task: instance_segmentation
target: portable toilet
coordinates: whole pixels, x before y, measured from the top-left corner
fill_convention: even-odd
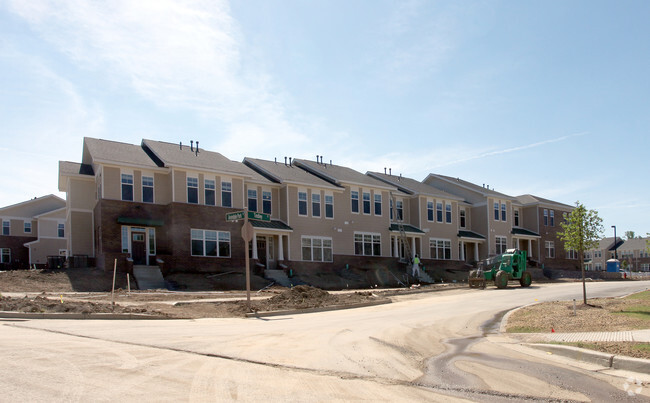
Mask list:
[[[608,259],[606,263],[606,271],[609,272],[619,272],[620,267],[620,263],[619,260],[615,259]]]

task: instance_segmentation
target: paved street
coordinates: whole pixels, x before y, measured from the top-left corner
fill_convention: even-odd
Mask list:
[[[502,342],[494,343],[483,337],[482,324],[504,311],[533,302],[581,298],[581,283],[535,285],[529,289],[511,287],[507,289],[459,290],[404,297],[394,304],[358,309],[258,319],[215,319],[160,321],[138,321],[4,320],[0,322],[0,388],[3,392],[2,401],[155,401],[285,401],[405,400],[434,401],[519,401],[523,398],[544,401],[548,399],[587,401],[610,401],[641,398],[628,396],[623,389],[624,379],[571,366],[514,348]],[[588,283],[588,297],[616,296],[647,289],[650,282]]]

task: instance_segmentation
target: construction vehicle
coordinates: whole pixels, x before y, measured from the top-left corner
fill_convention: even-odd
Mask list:
[[[526,270],[527,256],[527,252],[517,249],[508,249],[505,253],[479,262],[476,269],[470,271],[468,281],[470,288],[485,288],[488,281],[494,281],[495,286],[501,289],[506,288],[509,280],[519,280],[520,286],[525,287],[530,286],[532,281],[530,272]]]

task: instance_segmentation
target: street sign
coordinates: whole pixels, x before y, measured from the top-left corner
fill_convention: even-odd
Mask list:
[[[249,242],[253,239],[254,233],[254,229],[251,223],[247,222],[242,226],[241,233],[242,237],[244,241]]]
[[[237,211],[239,212],[227,213],[226,216],[226,220],[229,221],[235,221],[239,220],[244,219],[244,216],[245,212],[243,211]]]
[[[249,211],[248,214],[248,218],[252,220],[256,220],[261,221],[270,222],[270,215],[268,214],[261,213],[257,212],[253,212]]]

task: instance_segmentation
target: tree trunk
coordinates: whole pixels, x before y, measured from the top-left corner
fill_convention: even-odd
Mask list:
[[[583,302],[585,305],[587,304],[586,289],[585,268],[584,257],[584,251],[580,247],[579,253],[579,257],[581,264],[582,279],[583,293]]]

